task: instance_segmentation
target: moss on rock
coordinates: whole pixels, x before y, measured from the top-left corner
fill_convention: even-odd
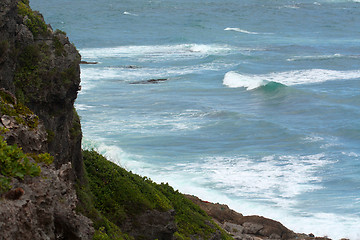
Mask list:
[[[18,124],[22,124],[29,127],[30,129],[34,129],[38,127],[39,123],[39,118],[35,115],[34,115],[32,111],[23,104],[21,103],[17,103],[16,99],[8,92],[4,90],[0,89],[0,114],[9,116],[14,117],[16,121]]]

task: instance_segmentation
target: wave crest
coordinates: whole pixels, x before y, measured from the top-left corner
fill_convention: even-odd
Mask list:
[[[232,28],[229,27],[224,29],[226,31],[233,31],[249,34],[258,34],[260,33],[254,32],[253,32],[245,30],[238,28]]]
[[[353,79],[360,78],[360,70],[340,71],[320,69],[310,69],[308,70],[300,70],[281,72],[275,72],[267,74],[242,74],[231,71],[225,74],[223,81],[223,84],[231,88],[237,88],[242,87],[248,90],[252,90],[268,84],[271,82],[276,82],[288,86],[303,84],[307,84],[318,83],[332,80],[347,79]]]

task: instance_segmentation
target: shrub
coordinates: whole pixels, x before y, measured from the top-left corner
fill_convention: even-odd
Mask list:
[[[40,167],[37,164],[30,161],[28,156],[19,148],[16,145],[10,146],[4,141],[2,136],[0,136],[0,195],[7,191],[11,188],[10,184],[12,176],[19,179],[23,179],[26,175],[33,176],[39,176],[41,171]]]
[[[29,5],[29,1],[25,0],[27,1],[20,1],[18,4],[18,13],[23,17],[27,16],[26,20],[25,21],[25,25],[27,26],[34,36],[34,37],[48,33],[47,26],[43,20],[37,12],[32,11]]]

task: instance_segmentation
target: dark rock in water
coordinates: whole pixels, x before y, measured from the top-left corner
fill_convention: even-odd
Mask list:
[[[84,61],[80,61],[80,64],[98,64],[98,62],[92,62]]]
[[[133,69],[137,69],[141,67],[134,65],[128,65],[130,66],[125,66],[125,68]]]
[[[141,81],[133,82],[129,84],[157,84],[157,83],[166,81],[169,80],[165,78],[163,79],[153,79]]]

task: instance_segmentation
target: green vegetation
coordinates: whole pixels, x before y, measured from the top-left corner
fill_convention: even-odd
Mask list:
[[[4,141],[2,136],[0,136],[0,195],[7,191],[11,188],[10,184],[12,176],[17,178],[22,179],[27,175],[32,176],[39,176],[41,171],[39,166],[34,163],[30,162],[29,158],[24,154],[22,150],[16,146],[10,146]]]
[[[47,134],[47,142],[50,143],[54,140],[55,134],[52,130],[48,129],[46,130]]]
[[[180,193],[167,184],[161,183],[158,187],[161,191],[171,202],[176,212],[175,218],[178,228],[178,232],[176,233],[177,239],[192,239],[191,237],[206,239],[210,239],[211,235],[218,230],[222,233],[222,239],[233,239],[223,232],[212,220],[200,207],[194,204]]]
[[[31,10],[28,0],[23,0],[18,3],[18,12],[21,16],[26,17],[25,24],[33,34],[34,36],[35,37],[39,35],[43,35],[47,33],[48,31],[47,26],[39,14]]]
[[[0,90],[0,110],[3,115],[13,116],[18,124],[22,124],[27,126],[31,129],[36,129],[39,123],[39,120],[37,116],[33,114],[31,110],[21,103],[17,103],[14,97],[9,93],[5,91]]]
[[[90,188],[89,184],[82,184],[84,185],[76,184],[76,190],[78,198],[77,211],[81,213],[89,218],[93,221],[94,225],[95,233],[93,237],[94,240],[134,240],[126,234],[122,233],[120,227],[116,225],[107,219],[95,206],[95,202],[96,200]],[[85,177],[86,181],[90,181],[87,173],[85,171]]]
[[[11,189],[11,178],[15,178],[22,179],[26,176],[39,176],[41,172],[40,168],[36,162],[41,163],[49,164],[53,161],[53,157],[46,153],[37,155],[35,154],[25,154],[20,148],[15,145],[10,146],[4,141],[2,136],[0,136],[0,195]],[[2,128],[2,133],[4,130]],[[35,162],[30,160],[35,160]]]
[[[94,151],[83,151],[84,161],[88,185],[78,186],[77,192],[79,199],[78,210],[85,215],[92,219],[97,230],[94,239],[127,239],[131,239],[125,234],[121,233],[120,227],[128,219],[132,219],[147,210],[155,209],[161,211],[166,211],[172,209],[176,209],[175,221],[179,231],[173,235],[178,239],[207,239],[213,233],[219,229],[209,216],[197,206],[167,184],[156,184],[149,179],[129,172],[106,159]],[[232,239],[231,237],[222,232],[223,239]]]
[[[53,88],[54,82],[50,80],[59,75],[57,68],[50,68],[49,64],[51,53],[49,45],[45,43],[38,44],[34,43],[26,46],[22,49],[16,49],[18,61],[18,65],[15,74],[14,83],[16,87],[16,96],[19,101],[23,103],[27,103],[34,99],[39,100],[42,96],[38,93],[46,92],[44,90]]]
[[[35,162],[40,163],[44,163],[48,165],[49,165],[54,162],[54,157],[49,154],[50,153],[46,153],[38,154],[28,153],[27,156],[30,156]]]
[[[72,128],[69,130],[71,139],[75,139],[77,137],[82,134],[81,127],[80,118],[75,108],[73,108],[73,113],[74,115],[72,124]]]
[[[64,48],[64,45],[62,44],[57,36],[54,36],[53,40],[55,49],[55,52],[56,56],[61,56],[66,55],[66,52]]]
[[[26,46],[20,54],[18,60],[19,58],[19,66],[15,74],[14,82],[16,87],[16,98],[23,103],[28,102],[28,98],[25,98],[25,95],[30,95],[24,92],[36,92],[40,91],[41,84],[42,82],[40,76],[40,69],[39,65],[41,58],[41,51],[39,46],[35,44]]]
[[[78,75],[77,68],[78,64],[76,61],[74,64],[69,67],[64,71],[60,73],[61,77],[62,80],[64,85],[68,85],[72,83],[74,78],[75,79],[76,79]]]

